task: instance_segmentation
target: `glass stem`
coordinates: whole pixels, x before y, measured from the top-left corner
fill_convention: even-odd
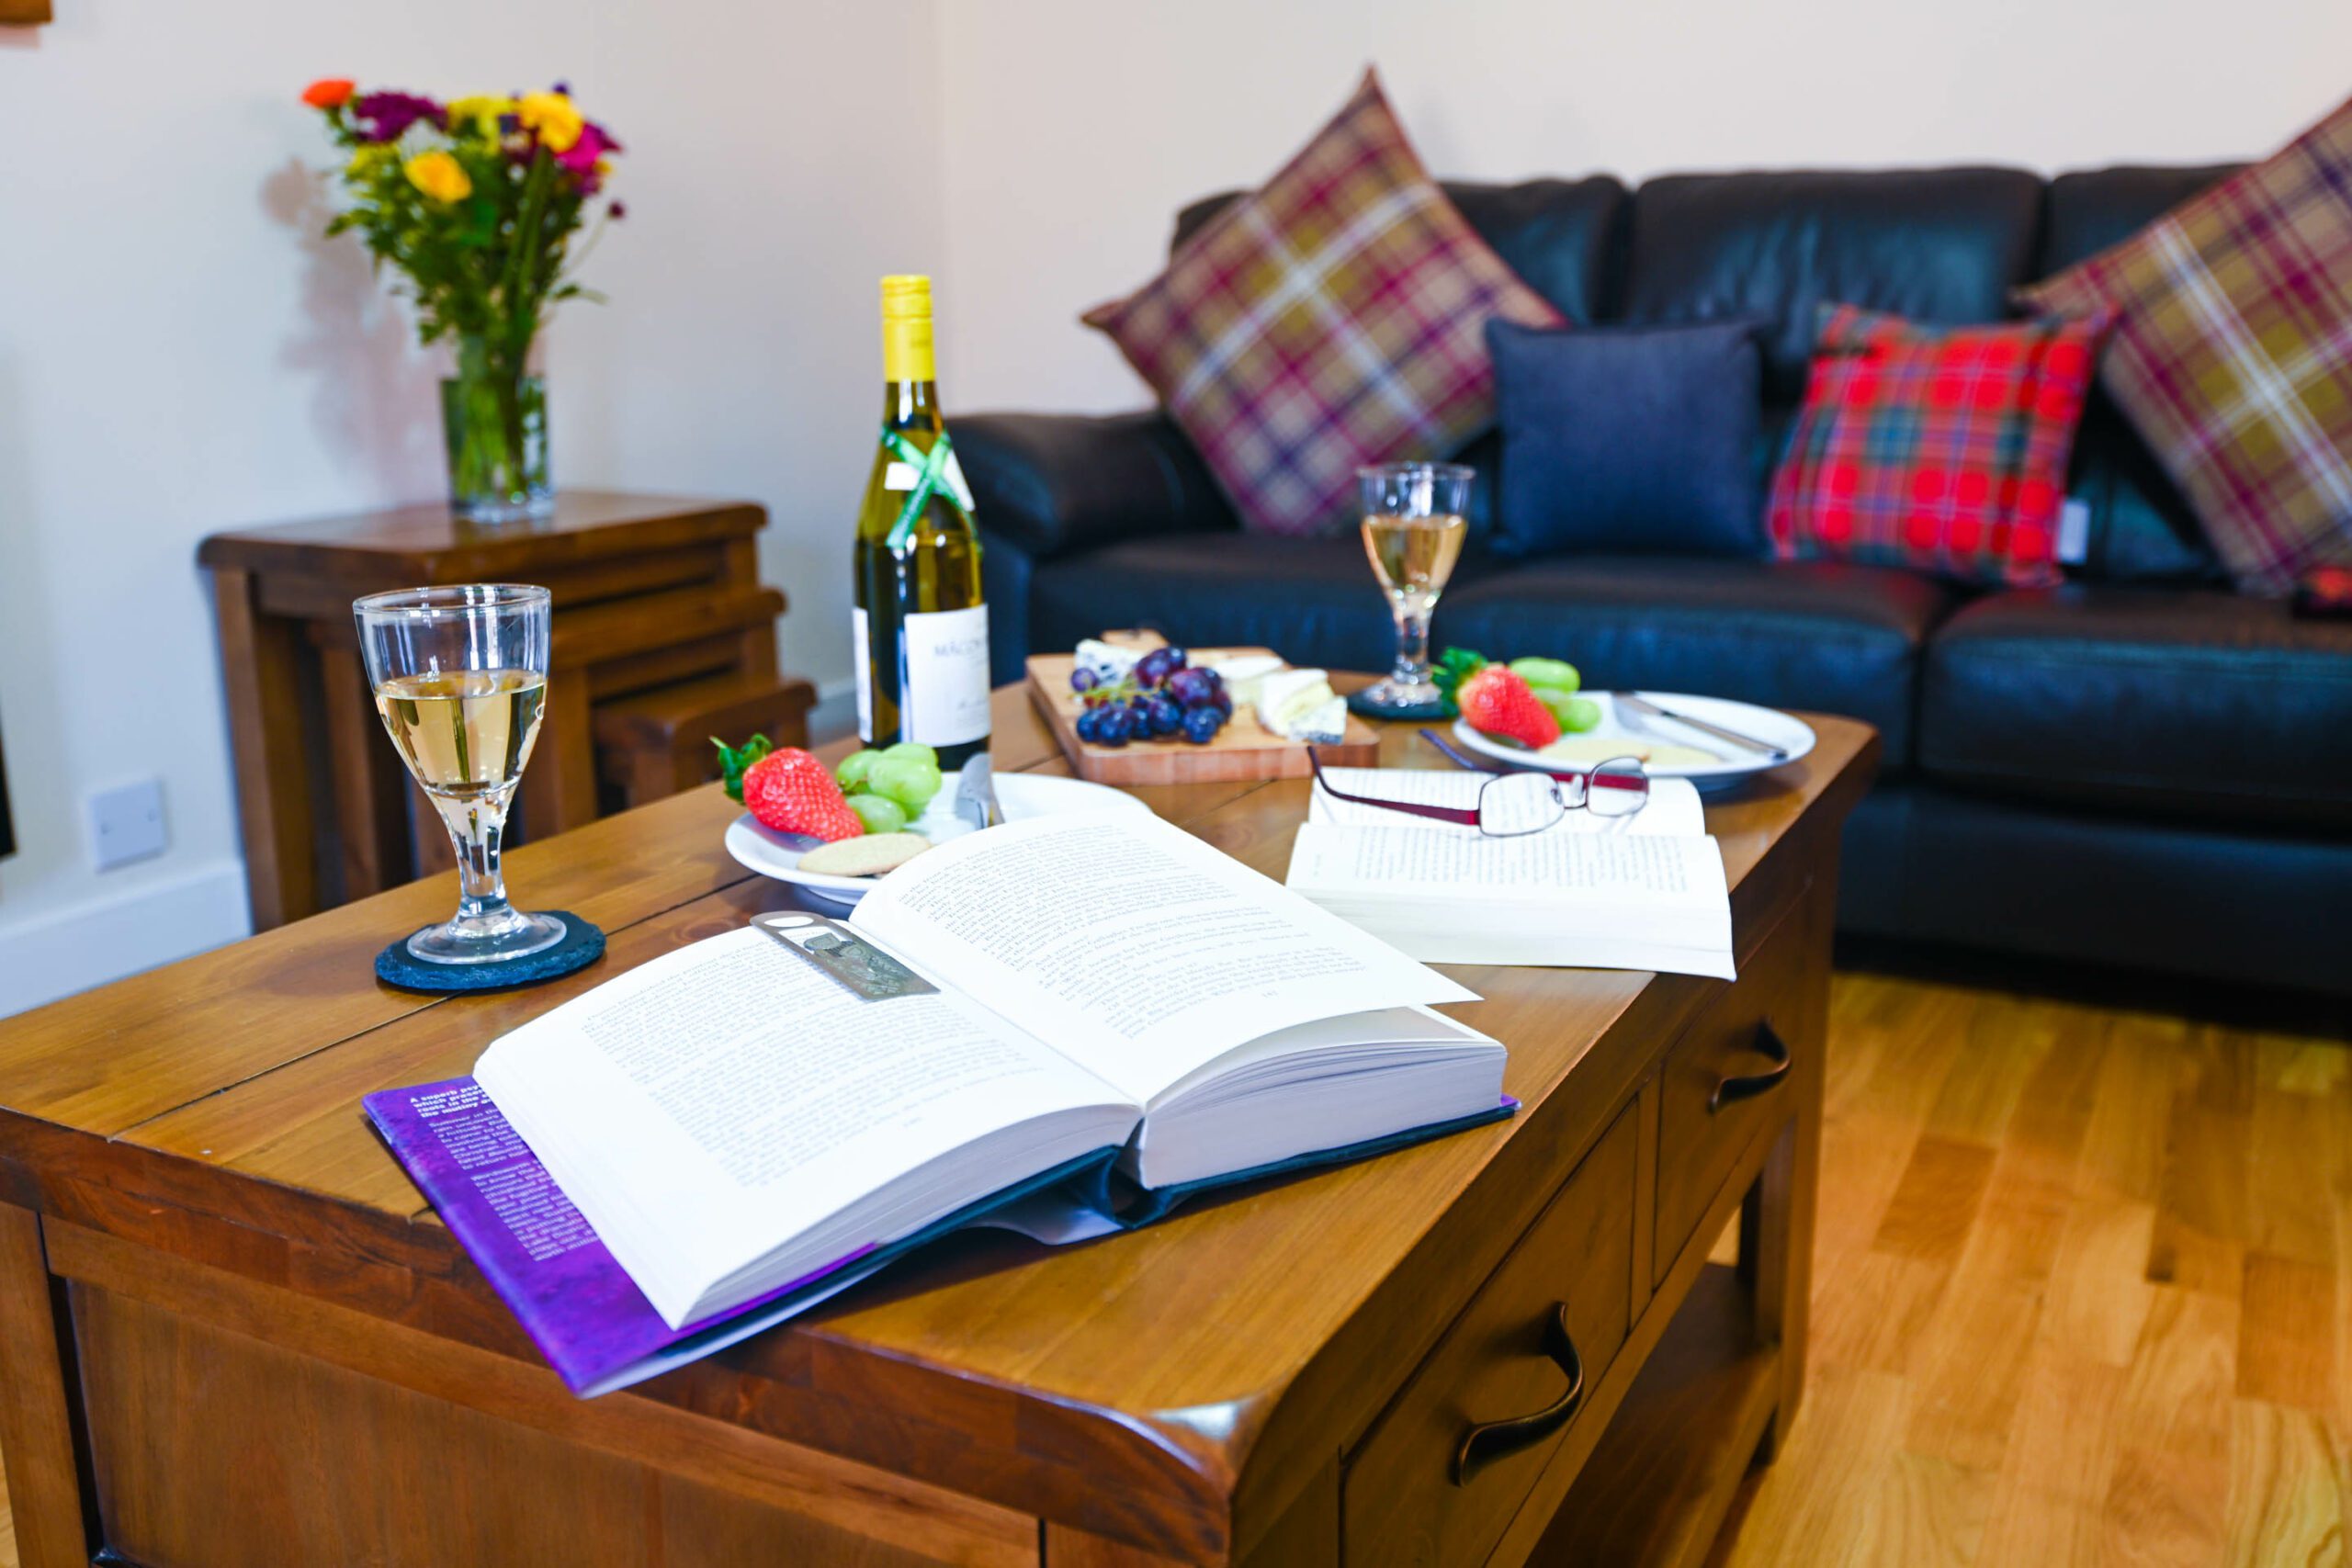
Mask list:
[[[454,803],[442,812],[456,851],[461,886],[457,921],[468,925],[497,919],[510,910],[501,863],[504,801],[478,801],[465,804]]]
[[[1427,603],[1415,604],[1400,596],[1392,604],[1396,627],[1397,651],[1392,678],[1400,682],[1419,682],[1429,679],[1428,639],[1433,604]]]

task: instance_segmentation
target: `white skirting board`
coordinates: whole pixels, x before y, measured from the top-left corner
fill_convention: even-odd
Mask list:
[[[9,923],[0,918],[0,1018],[244,937],[252,931],[242,861],[226,858],[178,875]]]

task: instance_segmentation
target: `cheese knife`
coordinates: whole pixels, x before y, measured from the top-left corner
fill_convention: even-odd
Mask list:
[[[970,819],[978,829],[1001,825],[1005,819],[993,787],[991,758],[983,753],[967,761],[960,771],[956,802],[957,811]]]
[[[1785,750],[1713,723],[1666,709],[1632,692],[1617,692],[1611,694],[1614,705],[1622,711],[1628,711],[1645,720],[1661,718],[1679,724],[1745,750],[1766,756],[1775,761],[1787,761],[1788,753]]]

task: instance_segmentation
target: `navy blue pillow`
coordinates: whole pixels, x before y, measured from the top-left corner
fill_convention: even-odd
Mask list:
[[[1562,552],[1684,553],[1756,558],[1765,554],[1759,478],[1753,460],[1761,407],[1757,321],[1739,319],[1689,325],[1544,330],[1493,319],[1485,329],[1496,376],[1502,446],[1489,546],[1498,555],[1521,558]]]

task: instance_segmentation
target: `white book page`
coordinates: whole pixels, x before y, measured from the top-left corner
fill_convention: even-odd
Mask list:
[[[1295,1024],[1396,1006],[1477,999],[1474,994],[1159,818],[1134,814],[1084,814],[1029,819],[951,840],[890,874],[862,900],[851,922],[1084,1066],[1141,1105],[1195,1068],[1243,1043]]]
[[[1566,836],[1703,836],[1706,831],[1702,805],[1696,787],[1686,778],[1653,779],[1648,800],[1641,811],[1623,816],[1599,816],[1581,808],[1567,811],[1544,834]],[[1464,809],[1474,808],[1489,773],[1421,769],[1325,768],[1323,776],[1333,789],[1378,798]],[[1455,835],[1484,836],[1475,825],[1459,825],[1336,798],[1320,786],[1311,791],[1308,822],[1352,828],[1406,828]]]
[[[667,954],[577,998],[502,1038],[481,1058],[475,1076],[665,1318],[677,1326],[698,1294],[791,1239],[817,1228],[888,1182],[989,1134],[1062,1111],[1113,1104],[1102,1142],[1119,1142],[1137,1113],[1116,1090],[967,999],[944,993],[865,1002],[763,932],[747,928]],[[998,1170],[962,1200],[1033,1173]],[[851,1245],[891,1239],[858,1235]]]

